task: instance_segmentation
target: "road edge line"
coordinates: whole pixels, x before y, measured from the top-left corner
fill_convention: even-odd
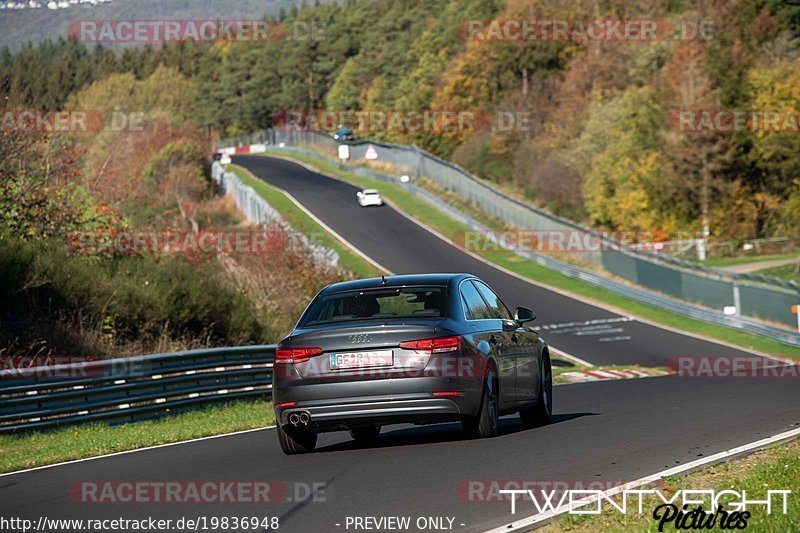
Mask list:
[[[795,439],[800,438],[800,427],[782,433],[743,445],[697,460],[652,474],[602,492],[601,496],[608,497],[613,496],[627,490],[632,490],[642,486],[656,483],[665,477],[677,475],[686,475],[706,467],[726,462],[743,457],[770,446],[788,442]],[[557,512],[550,511],[527,516],[518,520],[484,531],[484,533],[512,533],[520,531],[528,531],[542,526],[568,511],[569,507]],[[587,504],[599,499],[601,495],[597,497],[584,499]]]

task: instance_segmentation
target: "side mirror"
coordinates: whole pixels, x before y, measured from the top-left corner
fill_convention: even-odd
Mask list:
[[[515,319],[519,324],[523,324],[535,320],[536,316],[535,312],[527,308],[523,307],[517,307],[515,313]]]
[[[357,197],[361,198],[362,196],[363,198],[363,193],[364,192],[361,191],[357,192]]]

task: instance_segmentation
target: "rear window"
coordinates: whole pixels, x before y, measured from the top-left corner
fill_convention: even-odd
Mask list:
[[[386,287],[382,288],[356,291],[346,291],[327,294],[316,298],[301,319],[299,326],[304,327],[337,322],[389,318],[411,318],[446,317],[445,287]]]

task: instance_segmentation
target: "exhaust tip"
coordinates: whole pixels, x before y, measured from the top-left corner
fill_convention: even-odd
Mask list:
[[[300,417],[297,413],[293,413],[289,415],[289,421],[293,426],[297,426],[300,421]]]
[[[300,413],[299,418],[300,423],[307,426],[310,420],[310,416],[308,412],[304,412]]]

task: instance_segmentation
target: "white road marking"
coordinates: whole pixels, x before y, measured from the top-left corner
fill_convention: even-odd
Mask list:
[[[631,336],[619,336],[615,337],[611,337],[603,338],[598,339],[598,342],[614,342],[631,340]]]
[[[555,335],[568,334],[572,334],[583,331],[602,330],[607,330],[612,327],[608,325],[598,325],[596,326],[578,327],[552,330],[549,334]]]
[[[576,356],[570,354],[549,344],[548,345],[551,352],[561,358],[569,361],[577,365],[581,366],[590,367],[594,367],[595,365]]]
[[[603,319],[595,319],[579,322],[557,323],[540,326],[540,329],[556,329],[578,327],[583,327],[624,322],[634,321],[633,317],[624,316],[620,317]]]
[[[601,335],[609,333],[620,333],[624,331],[624,328],[609,328],[611,329],[591,330],[583,330],[575,332],[576,336]]]
[[[607,498],[627,490],[633,490],[639,487],[654,484],[666,477],[682,474],[687,474],[703,467],[727,461],[739,456],[751,453],[768,446],[795,439],[800,437],[800,427],[792,430],[734,448],[662,471],[650,475],[613,488],[603,492]],[[483,533],[510,533],[524,530],[526,531],[543,525],[559,515],[564,514],[570,509],[566,506],[558,512],[551,511],[531,515],[490,530]],[[599,498],[586,498],[586,504],[595,501]]]

